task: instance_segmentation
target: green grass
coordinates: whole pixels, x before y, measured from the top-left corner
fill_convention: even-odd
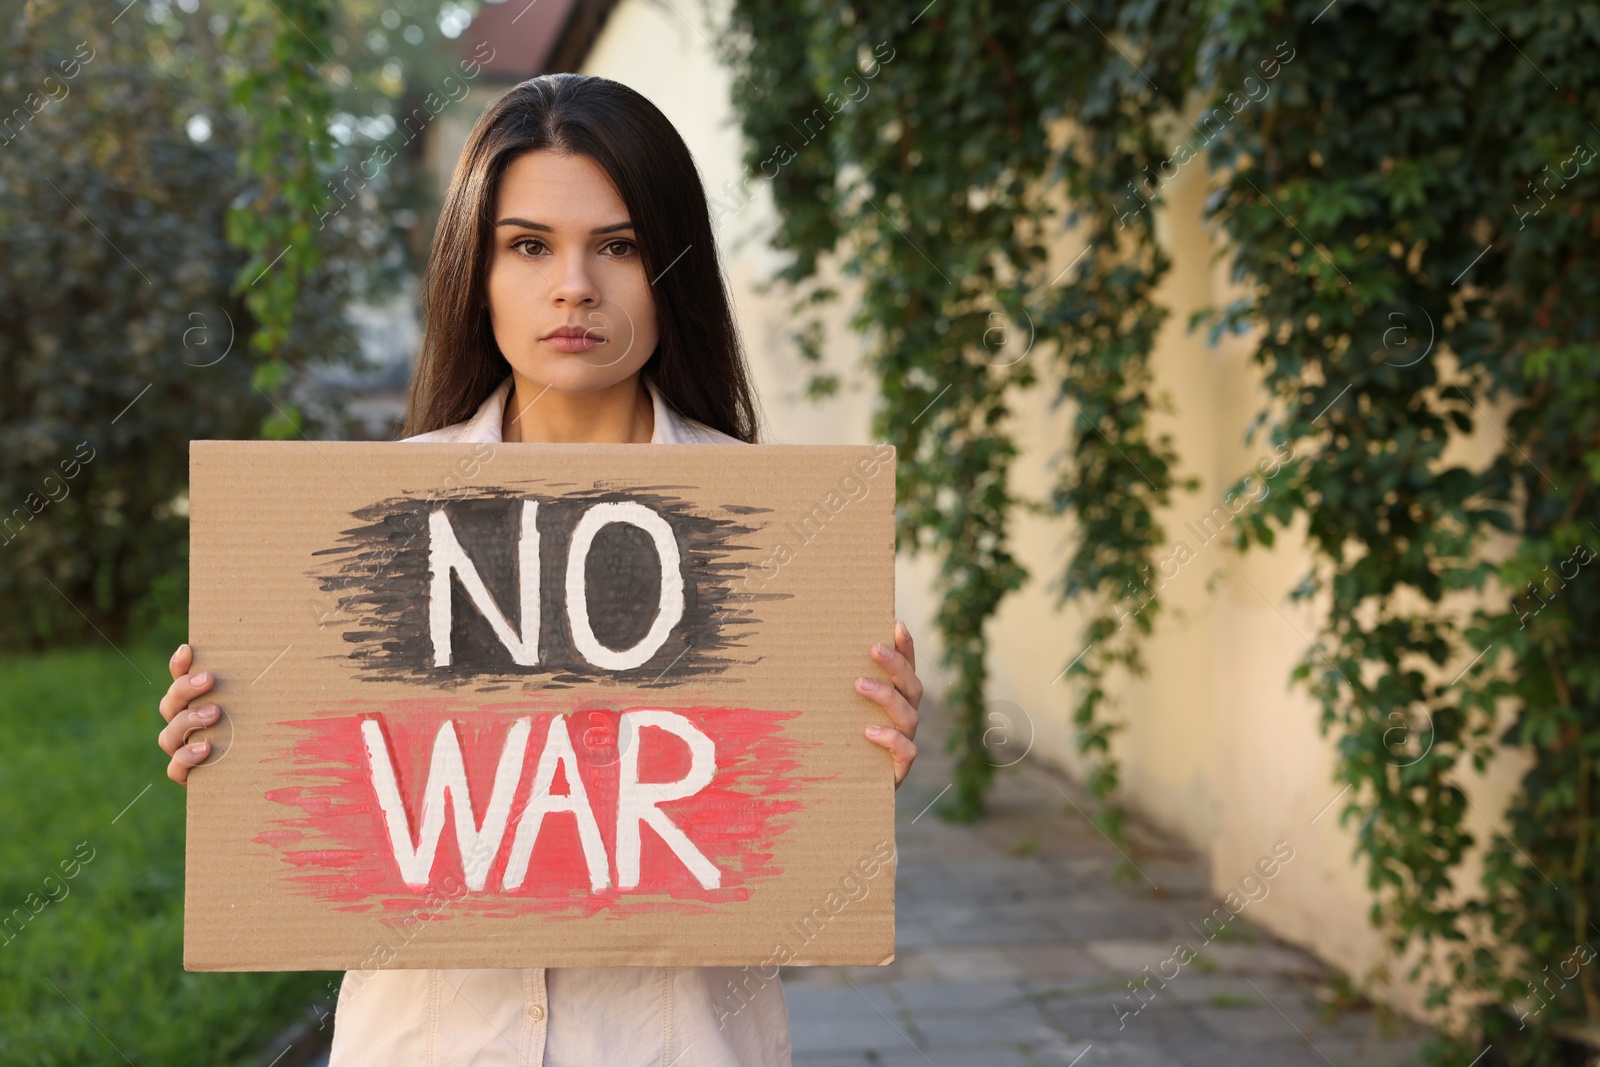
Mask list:
[[[0,917],[12,920],[0,937],[0,1063],[22,1067],[132,1063],[184,1067],[254,1063],[269,1037],[310,1014],[313,1002],[328,1006],[330,973],[233,974],[189,973],[182,969],[184,790],[165,777],[165,758],[154,743],[161,721],[155,705],[171,680],[165,664],[175,642],[159,647],[123,647],[127,659],[108,646],[31,656],[7,655],[0,666]],[[89,857],[69,880],[59,865]]]

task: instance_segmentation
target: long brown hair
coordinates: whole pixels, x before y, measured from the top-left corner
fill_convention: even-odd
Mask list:
[[[747,442],[756,441],[758,413],[730,302],[720,270],[705,191],[688,148],[667,118],[640,93],[607,78],[566,73],[539,76],[514,86],[487,108],[469,135],[442,206],[422,286],[425,326],[421,351],[411,379],[403,437],[424,433],[468,419],[512,369],[494,339],[486,303],[486,281],[493,236],[493,212],[499,182],[510,161],[525,152],[544,149],[587,156],[609,175],[629,212],[657,311],[659,344],[643,367],[665,399],[680,414]]]

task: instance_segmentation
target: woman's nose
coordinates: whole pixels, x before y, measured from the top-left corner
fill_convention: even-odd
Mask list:
[[[592,275],[582,257],[573,257],[560,265],[560,276],[552,295],[556,301],[576,305],[597,305],[599,301],[599,294]]]

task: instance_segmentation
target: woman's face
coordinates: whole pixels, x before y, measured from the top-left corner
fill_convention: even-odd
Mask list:
[[[487,279],[487,295],[493,332],[500,349],[520,377],[558,391],[580,393],[611,387],[636,375],[656,347],[658,335],[654,301],[626,206],[605,172],[587,156],[540,150],[521,154],[509,164],[501,178],[495,203],[493,245]]]

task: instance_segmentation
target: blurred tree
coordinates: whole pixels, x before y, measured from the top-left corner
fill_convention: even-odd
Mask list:
[[[227,286],[243,258],[223,238],[224,212],[240,186],[218,71],[222,55],[203,19],[147,18],[150,9],[136,6],[112,24],[112,11],[82,5],[30,6],[9,29],[1,91],[9,102],[36,92],[48,100],[0,149],[0,368],[10,387],[0,394],[0,553],[0,640],[9,645],[92,638],[92,624],[116,638],[147,591],[183,566],[186,520],[180,512],[190,437],[251,437],[269,407],[249,386],[250,366],[240,344],[254,322]],[[334,293],[304,318],[320,342],[336,352],[348,345]]]
[[[0,544],[0,647],[119,636],[163,613],[181,618],[185,606],[187,441],[312,431],[290,371],[317,362],[355,362],[359,353],[344,311],[353,297],[379,294],[409,268],[405,240],[420,192],[412,177],[420,139],[336,194],[332,180],[341,167],[371,158],[376,144],[395,130],[402,104],[446,76],[435,6],[361,3],[338,9],[338,23],[320,25],[322,45],[313,45],[269,5],[247,8],[152,0],[110,12],[81,1],[10,8],[0,87],[0,335]],[[287,86],[321,102],[285,128]],[[299,239],[303,248],[277,260],[278,241]]]

